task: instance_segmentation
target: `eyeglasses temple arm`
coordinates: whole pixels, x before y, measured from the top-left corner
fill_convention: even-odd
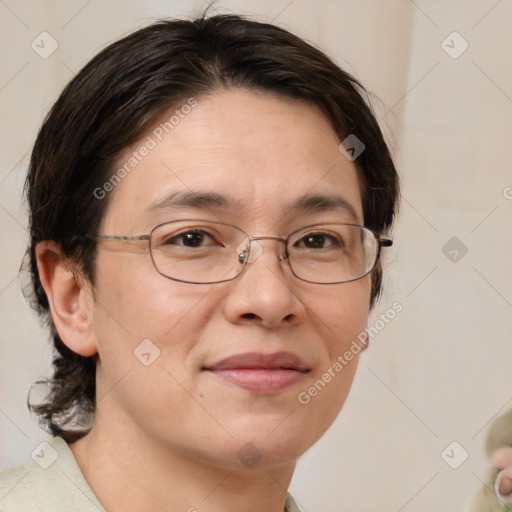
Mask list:
[[[385,247],[389,247],[393,245],[393,240],[389,237],[383,236],[385,237],[379,237],[379,242],[380,246]]]

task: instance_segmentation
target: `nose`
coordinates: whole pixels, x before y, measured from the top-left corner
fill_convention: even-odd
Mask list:
[[[251,246],[248,262],[240,276],[231,282],[225,306],[225,314],[232,323],[256,323],[269,328],[295,324],[305,317],[304,306],[294,290],[295,279],[287,264],[286,253],[282,238],[274,237],[252,237]],[[239,256],[248,257],[244,254]]]

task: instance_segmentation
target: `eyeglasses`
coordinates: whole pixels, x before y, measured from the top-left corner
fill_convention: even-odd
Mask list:
[[[359,225],[340,223],[325,223],[309,225],[293,232],[285,238],[272,236],[261,236],[251,237],[239,228],[222,222],[200,219],[182,219],[156,225],[148,234],[135,236],[87,235],[80,237],[101,240],[138,241],[148,240],[151,257],[156,270],[163,276],[176,281],[199,284],[213,284],[232,280],[239,276],[247,265],[256,260],[263,251],[263,247],[258,241],[266,239],[279,241],[281,248],[280,261],[287,261],[292,273],[300,280],[318,284],[337,284],[358,280],[369,274],[379,258],[381,247],[390,247],[394,241],[388,237],[382,237],[371,229]]]

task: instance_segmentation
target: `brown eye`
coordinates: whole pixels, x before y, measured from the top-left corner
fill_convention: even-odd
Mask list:
[[[321,232],[311,232],[313,233],[308,233],[302,237],[296,242],[295,246],[299,245],[298,246],[310,249],[322,249],[332,247],[340,247],[340,242],[338,238],[327,233]]]
[[[189,230],[167,238],[163,240],[163,245],[180,245],[186,247],[199,247],[210,244],[204,244],[208,239],[213,240],[211,236],[206,232],[202,230]]]

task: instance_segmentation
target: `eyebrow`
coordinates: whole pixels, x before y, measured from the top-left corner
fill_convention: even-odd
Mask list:
[[[353,205],[345,199],[339,196],[313,195],[307,195],[307,194],[300,197],[291,204],[287,209],[294,211],[299,211],[302,213],[312,213],[336,210],[336,209],[340,209],[348,213],[352,220],[359,222],[358,215]]]
[[[220,194],[215,192],[203,191],[179,191],[169,194],[164,198],[151,204],[143,211],[143,216],[161,211],[184,208],[192,208],[209,209],[231,211],[239,213],[247,212],[247,209],[242,202],[227,194]],[[353,221],[359,222],[359,218],[355,208],[350,202],[342,197],[338,196],[315,194],[313,195],[305,194],[296,199],[291,203],[284,207],[283,212],[287,214],[293,212],[299,212],[304,214],[313,213],[324,212],[341,209],[350,216]]]

